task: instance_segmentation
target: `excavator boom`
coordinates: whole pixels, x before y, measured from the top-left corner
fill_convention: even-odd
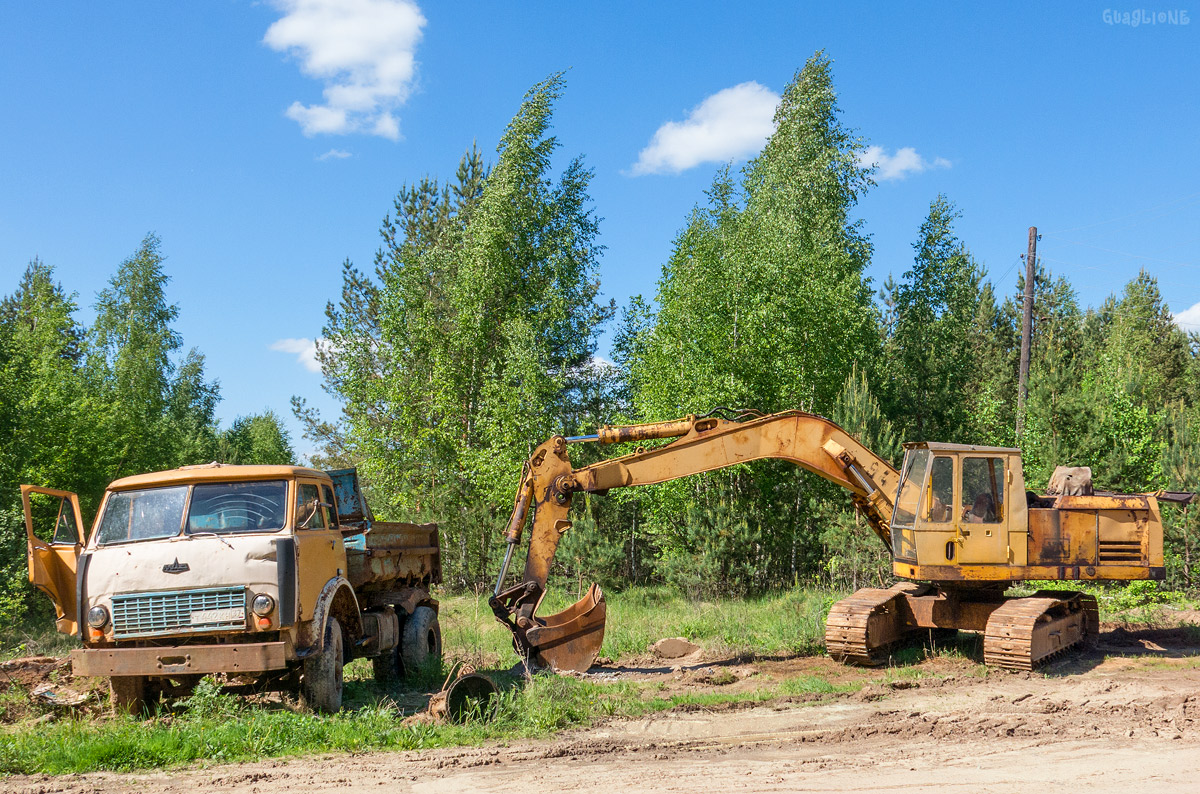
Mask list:
[[[606,609],[601,589],[593,584],[583,599],[563,612],[543,618],[536,615],[561,536],[570,528],[569,512],[573,494],[580,492],[604,494],[612,489],[654,484],[765,458],[785,459],[845,488],[880,540],[891,550],[892,536],[889,524],[900,473],[831,421],[799,410],[739,419],[693,415],[671,422],[601,427],[595,435],[569,439],[557,435],[537,448],[524,469],[506,534],[506,556],[490,603],[497,618],[513,632],[516,651],[533,664],[561,671],[582,671],[590,667],[602,644]],[[675,438],[671,443],[575,469],[570,462],[570,444],[631,442]],[[504,589],[508,566],[531,512],[533,516],[531,536],[522,582]]]

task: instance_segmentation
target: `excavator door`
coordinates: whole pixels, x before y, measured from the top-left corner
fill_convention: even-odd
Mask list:
[[[29,581],[51,597],[56,607],[58,632],[75,635],[79,630],[79,616],[77,612],[76,572],[83,545],[82,519],[78,498],[75,493],[28,485],[20,485],[27,536]],[[44,530],[40,534],[35,531],[35,526]],[[52,528],[47,526],[52,518]],[[48,543],[43,536],[51,538]]]
[[[999,455],[963,455],[960,459],[959,509],[955,511],[956,530],[962,543],[958,561],[964,564],[1005,564],[1009,563],[1007,550],[1009,522],[1006,494],[1006,457]]]

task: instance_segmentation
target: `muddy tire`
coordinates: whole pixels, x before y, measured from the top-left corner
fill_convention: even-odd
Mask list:
[[[114,712],[118,714],[125,714],[140,716],[146,712],[151,701],[150,697],[148,677],[144,676],[112,676],[110,680],[110,697]]]
[[[301,698],[307,708],[320,713],[335,713],[341,709],[343,689],[343,637],[340,624],[335,617],[329,616],[325,629],[324,646],[322,651],[304,660],[301,682]]]
[[[414,676],[436,663],[440,663],[442,656],[442,641],[438,616],[435,610],[427,606],[420,606],[407,618],[402,629],[399,657],[404,674]]]

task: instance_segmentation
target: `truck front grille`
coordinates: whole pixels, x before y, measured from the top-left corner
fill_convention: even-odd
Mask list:
[[[168,634],[244,629],[246,625],[246,587],[235,587],[118,595],[112,599],[112,618],[115,638],[120,639]]]

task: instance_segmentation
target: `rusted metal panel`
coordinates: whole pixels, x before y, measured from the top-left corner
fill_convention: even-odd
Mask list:
[[[1104,494],[1098,493],[1093,495],[1061,495],[1056,502],[1056,507],[1061,510],[1080,510],[1084,511],[1107,510],[1150,510],[1149,496],[1141,494]]]
[[[1062,533],[1065,545],[1063,564],[1074,566],[1093,566],[1097,564],[1099,536],[1098,525],[1098,513],[1089,511],[1074,510],[1063,512],[1061,516]]]
[[[939,582],[1005,582],[1035,580],[1062,581],[1083,580],[1106,581],[1122,581],[1148,579],[1162,579],[1162,566],[1139,564],[1049,565],[941,565],[913,564],[896,559],[893,563],[893,574],[910,579]]]
[[[1148,514],[1140,511],[1101,511],[1098,515],[1098,535],[1100,543],[1116,542],[1127,543],[1137,543],[1140,547],[1147,534]]]
[[[954,593],[939,592],[928,595],[905,594],[903,602],[907,611],[906,618],[910,626],[922,628],[932,628],[983,631],[991,614],[1005,602],[1001,599],[987,600],[958,598]]]
[[[339,524],[353,524],[371,520],[372,516],[361,490],[356,468],[333,470],[327,472],[333,483],[338,512]]]
[[[435,583],[441,581],[440,552],[438,541],[438,526],[434,524],[419,524],[375,522],[365,537],[365,549],[346,548],[347,578],[356,589],[366,585],[386,584],[390,582],[418,582]]]
[[[285,642],[264,643],[205,645],[187,645],[171,647],[125,648],[92,648],[72,650],[71,655],[73,674],[79,676],[113,676],[136,675],[159,676],[217,673],[249,673],[280,669],[287,666]]]
[[[1055,509],[1033,508],[1028,511],[1029,534],[1028,539],[1028,557],[1030,565],[1057,565],[1066,559],[1066,545],[1062,536],[1061,513]]]

